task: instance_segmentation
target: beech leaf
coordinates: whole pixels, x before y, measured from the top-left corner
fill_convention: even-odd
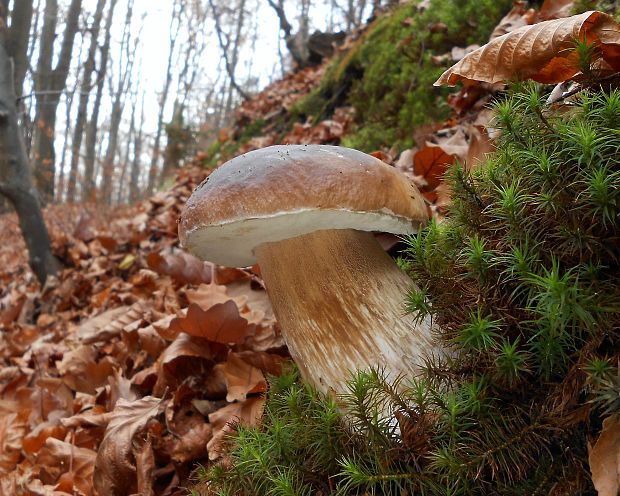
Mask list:
[[[246,337],[252,333],[254,326],[249,326],[248,321],[240,316],[237,305],[232,299],[224,303],[215,304],[205,311],[196,304],[190,304],[185,318],[177,318],[172,321],[165,337],[174,336],[184,332],[192,336],[223,344],[242,344]]]
[[[245,400],[248,394],[252,393],[265,392],[267,388],[267,383],[261,370],[248,363],[239,355],[235,353],[230,353],[228,359],[223,368],[223,371],[227,385],[228,393],[226,398],[229,402]]]
[[[467,55],[463,59],[443,73],[435,83],[436,86],[447,85],[453,86],[459,81],[476,81],[495,83],[518,79],[531,79],[544,83],[559,83],[572,78],[580,72],[573,49],[577,40],[585,40],[600,46],[603,59],[615,70],[620,70],[620,27],[611,16],[598,11],[590,11],[582,14],[561,19],[545,21],[532,25],[523,26],[509,33],[494,39],[485,45]]]
[[[594,447],[590,450],[589,457],[590,468],[592,475],[592,480],[599,496],[617,496],[620,491],[620,415],[614,415],[607,418],[603,421],[603,428],[601,434]]]
[[[137,485],[136,465],[133,453],[134,438],[143,430],[150,419],[159,414],[163,407],[163,400],[152,396],[148,396],[132,402],[122,399],[118,400],[98,451],[95,465],[94,488],[103,495],[123,496],[135,492]]]

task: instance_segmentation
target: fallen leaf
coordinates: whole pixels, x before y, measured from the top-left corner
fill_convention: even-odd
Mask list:
[[[234,431],[234,424],[242,424],[248,426],[252,426],[257,425],[262,417],[265,400],[263,397],[253,397],[241,402],[231,404],[209,415],[209,421],[213,430],[213,436],[207,445],[210,460],[214,460],[220,457],[222,453],[223,447],[222,443],[225,437]]]
[[[173,252],[151,253],[146,257],[147,263],[151,269],[162,275],[170,275],[178,284],[191,284],[210,283],[212,279],[212,275],[214,270],[213,265],[202,261],[188,253],[174,248]]]
[[[137,493],[141,496],[154,496],[153,484],[155,465],[155,459],[153,451],[151,438],[148,434],[146,441],[134,449],[134,457],[136,461],[137,487]]]
[[[171,456],[174,462],[180,464],[205,457],[208,453],[207,448],[207,443],[211,440],[213,431],[211,424],[205,422],[195,426],[191,429],[175,442],[172,451]]]
[[[205,311],[195,304],[190,304],[186,317],[174,319],[163,337],[167,339],[182,332],[197,337],[204,338],[217,343],[228,344],[241,344],[245,339],[254,330],[254,326],[248,325],[248,321],[240,316],[238,308],[234,301],[230,300],[224,303],[215,304]]]
[[[113,372],[113,363],[109,357],[98,358],[96,350],[90,346],[85,345],[65,353],[62,360],[57,363],[58,370],[61,375],[64,382],[73,390],[90,394],[94,394],[96,389],[106,383],[108,378]]]
[[[441,75],[434,85],[453,85],[462,80],[482,81],[490,83],[502,82],[517,79],[531,79],[544,83],[559,83],[572,78],[579,73],[580,69],[577,63],[574,48],[575,40],[585,39],[600,46],[602,58],[615,70],[620,70],[620,27],[611,16],[603,13],[590,11],[583,14],[562,19],[546,21],[530,26],[524,26],[493,40],[468,55]]]
[[[22,440],[27,431],[27,422],[29,414],[29,410],[23,410],[20,412],[13,412],[1,410],[0,419],[0,476],[10,473],[15,467],[21,458]]]
[[[254,393],[265,392],[267,388],[267,383],[261,370],[244,361],[237,353],[230,353],[226,362],[223,367],[223,371],[225,378],[228,392],[226,398],[227,402],[241,401],[245,400],[248,394]]]
[[[434,189],[440,184],[445,173],[449,166],[453,164],[455,160],[453,156],[449,155],[443,151],[441,147],[437,146],[427,146],[416,153],[414,157],[414,173],[425,180],[427,186],[430,190]]]
[[[43,480],[48,483],[55,483],[64,474],[65,485],[70,479],[71,485],[85,495],[93,495],[93,473],[95,466],[95,462],[96,454],[93,450],[77,447],[70,443],[53,438],[48,438],[44,446],[39,453],[37,457],[37,464],[45,468],[48,476],[52,478],[53,482]]]
[[[575,1],[573,0],[544,0],[543,4],[538,15],[544,20],[558,19],[570,16],[573,10]]]
[[[589,453],[589,462],[593,483],[597,491],[599,496],[618,496],[620,489],[620,415],[613,415],[603,420],[603,429],[596,443]]]
[[[137,477],[135,461],[132,449],[135,439],[146,426],[147,422],[161,412],[164,400],[150,396],[132,402],[120,398],[117,403],[96,456],[94,483],[95,488],[101,495],[124,496],[135,492],[137,488]]]

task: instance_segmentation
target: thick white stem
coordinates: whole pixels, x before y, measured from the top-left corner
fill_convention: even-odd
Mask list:
[[[351,230],[324,230],[273,243],[264,243],[255,250],[273,307],[292,355],[304,378],[324,393],[344,393],[352,371],[378,366],[384,368],[389,377],[416,372],[423,356],[437,350],[431,336],[429,321],[414,323],[414,316],[405,313],[404,298],[413,283],[381,248],[371,233]]]

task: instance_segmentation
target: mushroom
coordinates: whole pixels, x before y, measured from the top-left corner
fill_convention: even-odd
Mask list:
[[[416,322],[415,315],[406,315],[403,297],[413,284],[375,240],[372,231],[406,234],[414,233],[427,218],[426,206],[419,191],[394,168],[367,154],[343,147],[316,145],[285,145],[265,148],[236,157],[215,170],[192,194],[181,216],[179,234],[182,244],[199,258],[223,265],[240,267],[258,263],[287,345],[304,378],[324,393],[344,393],[351,372],[377,366],[382,367],[390,378],[415,372],[422,356],[434,350],[429,321]]]

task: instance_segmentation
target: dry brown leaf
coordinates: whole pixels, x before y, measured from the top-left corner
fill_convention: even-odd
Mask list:
[[[153,389],[154,394],[158,395],[163,394],[167,386],[174,385],[179,383],[189,376],[195,375],[198,376],[206,372],[211,370],[217,358],[217,352],[224,350],[213,349],[219,345],[200,338],[189,335],[185,333],[181,333],[162,354],[158,360],[157,381]]]
[[[56,364],[59,372],[62,376],[63,381],[73,390],[90,394],[94,394],[97,388],[107,383],[108,377],[113,373],[114,365],[109,357],[105,357],[98,359],[96,350],[91,346],[85,345],[65,353],[62,360]]]
[[[210,283],[212,279],[213,267],[212,265],[202,261],[188,253],[174,248],[173,252],[151,253],[146,257],[147,263],[151,269],[162,275],[170,275],[178,284],[191,284]]]
[[[63,440],[67,431],[66,427],[60,423],[60,420],[65,413],[59,411],[57,415],[51,415],[49,420],[39,424],[22,439],[22,448],[26,454],[36,454],[44,446],[48,438],[53,438]]]
[[[509,13],[500,21],[491,34],[489,39],[492,40],[511,32],[520,27],[534,23],[535,10],[527,8],[527,2],[523,1],[517,1]]]
[[[479,81],[494,83],[518,79],[532,79],[544,83],[558,83],[573,78],[580,70],[575,60],[574,41],[585,39],[600,46],[603,59],[614,69],[620,70],[620,27],[611,16],[603,13],[590,11],[583,14],[562,19],[546,21],[530,26],[524,26],[493,40],[468,55],[441,75],[434,85],[453,85],[462,80]]]
[[[106,341],[119,334],[124,326],[129,323],[124,321],[124,317],[130,310],[131,306],[124,306],[109,310],[82,323],[77,331],[77,337],[82,343],[87,344],[99,341]],[[117,322],[121,319],[123,322]]]
[[[414,171],[416,176],[422,178],[425,182],[427,189],[432,190],[436,188],[442,181],[443,176],[450,165],[454,163],[454,157],[446,153],[438,146],[427,146],[416,153],[414,157]]]
[[[244,361],[242,357],[235,353],[230,353],[227,361],[223,367],[223,371],[225,378],[228,392],[226,398],[227,402],[241,401],[245,400],[248,394],[265,392],[267,388],[267,383],[261,370]]]
[[[134,455],[136,462],[137,488],[137,493],[141,496],[154,496],[153,483],[154,478],[153,474],[155,469],[155,459],[153,451],[151,438],[148,434],[146,441],[134,450]]]
[[[21,457],[22,439],[27,431],[27,424],[29,413],[27,409],[20,412],[12,412],[0,409],[0,476],[10,473],[15,468]]]
[[[539,15],[542,20],[558,19],[570,16],[574,7],[575,0],[544,0],[543,4],[540,10]]]
[[[48,438],[44,446],[40,451],[37,457],[37,464],[44,468],[49,480],[43,480],[44,483],[51,484],[58,483],[60,477],[64,475],[62,483],[65,488],[71,483],[71,488],[87,496],[93,495],[93,475],[96,454],[93,450],[77,447],[72,444],[53,438]]]
[[[212,437],[212,426],[208,423],[202,423],[195,426],[177,440],[174,445],[172,451],[171,456],[174,462],[178,464],[186,463],[207,456],[207,444]]]
[[[494,142],[490,139],[486,129],[478,129],[472,126],[470,130],[471,135],[470,142],[465,162],[466,167],[469,169],[473,168],[486,161],[488,154],[492,153],[495,149]]]
[[[596,443],[589,453],[589,463],[592,476],[592,480],[599,496],[617,496],[620,492],[620,415],[614,415],[606,418],[603,422],[603,428],[600,436]]]
[[[137,487],[137,478],[135,461],[133,453],[133,444],[135,439],[146,426],[149,420],[159,414],[163,408],[163,400],[151,396],[147,396],[141,399],[131,402],[119,398],[98,451],[95,466],[94,487],[101,495],[124,496],[135,492]]]
[[[193,303],[199,305],[203,310],[207,310],[216,304],[224,304],[232,298],[228,295],[226,286],[212,283],[213,284],[202,284],[195,290],[187,290],[186,293],[189,303]]]
[[[169,329],[163,337],[168,339],[182,332],[197,337],[204,338],[217,343],[228,344],[240,344],[254,331],[254,326],[248,325],[248,321],[240,316],[238,308],[234,301],[230,300],[226,302],[214,305],[205,311],[195,304],[190,304],[186,317],[174,319],[171,323]]]
[[[257,425],[260,421],[262,417],[265,400],[263,397],[253,397],[241,402],[231,404],[209,415],[209,422],[213,429],[213,436],[207,445],[210,460],[214,460],[220,457],[222,453],[222,443],[227,435],[233,433],[235,424],[241,424],[249,426]]]

